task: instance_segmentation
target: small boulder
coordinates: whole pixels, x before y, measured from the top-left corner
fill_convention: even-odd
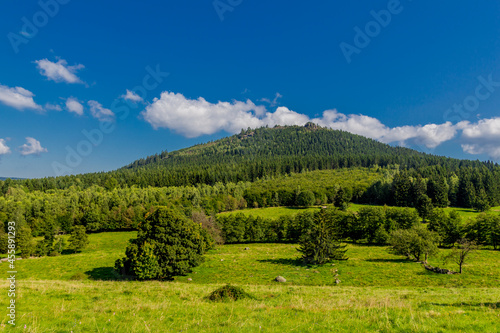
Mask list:
[[[285,278],[281,276],[277,276],[275,279],[276,282],[286,282],[286,279]]]
[[[187,281],[190,281],[188,282],[192,281],[192,278],[188,278]]]

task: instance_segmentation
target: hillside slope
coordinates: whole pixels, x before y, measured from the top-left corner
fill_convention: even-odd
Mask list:
[[[182,186],[202,183],[212,185],[218,182],[252,181],[268,176],[274,176],[293,172],[298,173],[304,170],[319,170],[352,167],[361,167],[398,165],[402,168],[417,168],[440,165],[448,170],[455,170],[465,166],[494,168],[493,164],[476,161],[460,160],[426,154],[407,148],[390,146],[368,138],[342,131],[323,128],[308,122],[305,126],[296,126],[250,129],[229,137],[172,152],[164,152],[138,160],[116,171],[36,180],[21,181],[31,189],[44,190],[54,188],[66,188],[73,185],[87,187],[95,184],[106,187],[138,185],[142,187],[149,186]]]

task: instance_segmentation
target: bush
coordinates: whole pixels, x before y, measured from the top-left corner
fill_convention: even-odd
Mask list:
[[[390,234],[388,242],[391,245],[390,252],[399,255],[403,255],[410,259],[421,261],[422,257],[424,257],[426,262],[428,257],[437,253],[438,251],[437,244],[439,240],[439,235],[436,233],[428,230],[423,226],[416,226],[408,230],[401,229],[394,231]]]
[[[297,205],[301,207],[306,207],[313,206],[315,202],[315,197],[313,192],[309,190],[305,190],[305,191],[300,192],[297,198]]]
[[[246,292],[240,287],[232,286],[229,284],[217,289],[210,294],[207,298],[208,300],[216,302],[223,302],[234,301],[247,298],[250,299],[254,299],[254,297]]]
[[[132,240],[126,250],[126,257],[116,261],[115,267],[120,273],[133,276],[140,280],[157,279],[170,279],[176,275],[183,275],[191,272],[191,268],[200,264],[203,260],[203,254],[213,246],[213,241],[206,231],[198,224],[189,219],[178,211],[165,207],[159,207],[156,211],[147,217],[145,222],[141,225],[136,239]]]

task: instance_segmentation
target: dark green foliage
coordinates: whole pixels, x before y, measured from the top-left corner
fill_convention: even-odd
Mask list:
[[[472,207],[473,208],[480,212],[483,212],[487,211],[491,208],[486,192],[482,187],[478,192],[473,202]]]
[[[68,246],[75,252],[80,251],[86,247],[89,243],[88,236],[86,233],[86,228],[83,226],[75,226],[68,240],[70,245]]]
[[[358,234],[359,239],[366,239],[370,243],[378,243],[380,242],[385,243],[385,241],[381,238],[384,234],[385,230],[385,213],[382,207],[365,207],[360,209],[358,213],[358,220],[359,228],[363,230]]]
[[[302,253],[302,259],[308,263],[321,265],[332,261],[333,260],[340,260],[347,259],[345,256],[346,251],[346,246],[341,244],[339,227],[324,208],[322,210],[314,214],[313,223],[304,232],[300,239],[298,251]]]
[[[8,251],[8,234],[3,230],[3,226],[0,230],[0,253],[3,254],[7,253]]]
[[[493,246],[494,250],[500,248],[500,215],[481,214],[474,220],[470,221],[465,228],[466,234],[466,238],[470,240],[475,242],[479,245],[486,245]]]
[[[460,215],[457,212],[453,211],[448,214],[442,209],[436,209],[429,215],[429,224],[428,226],[429,230],[433,231],[438,233],[440,237],[440,244],[446,246],[453,246],[458,240],[462,238],[461,219]]]
[[[401,229],[393,231],[390,235],[388,241],[391,247],[390,252],[394,254],[406,256],[409,259],[426,262],[428,257],[433,255],[438,252],[437,244],[439,240],[439,235],[436,233],[428,230],[423,226],[417,226],[405,230]]]
[[[311,206],[315,204],[315,196],[313,192],[308,190],[306,190],[300,192],[297,198],[297,206],[303,207],[307,207]]]
[[[35,240],[34,242],[32,235],[31,230],[28,226],[23,226],[17,230],[16,235],[17,246],[17,250],[21,252],[21,257],[24,258],[28,258],[33,255],[33,254],[35,250]]]
[[[444,178],[440,177],[437,179],[431,179],[427,184],[427,193],[428,197],[432,200],[433,205],[436,207],[444,208],[448,206],[449,201],[448,200],[448,187]]]
[[[421,222],[418,214],[416,210],[412,208],[387,208],[386,206],[385,210],[386,224],[385,222],[386,231],[390,233],[392,231],[396,229],[409,229]]]
[[[419,215],[422,219],[422,221],[426,221],[425,220],[432,212],[434,208],[431,200],[426,194],[422,194],[424,195],[421,195],[416,203],[416,208]]]
[[[215,290],[207,296],[208,300],[216,302],[224,302],[235,301],[243,299],[254,299],[254,297],[248,293],[244,291],[241,287],[233,286],[229,284]]]
[[[135,276],[138,280],[163,279],[169,279],[177,275],[183,275],[190,272],[192,267],[198,266],[203,260],[203,254],[213,246],[213,241],[208,234],[200,225],[185,217],[181,212],[165,207],[160,207],[145,219],[146,221],[140,227],[137,239],[132,240],[126,251],[126,257],[116,262],[115,268],[123,274]]]

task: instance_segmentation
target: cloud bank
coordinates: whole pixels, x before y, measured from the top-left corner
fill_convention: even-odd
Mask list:
[[[376,118],[364,115],[347,115],[334,110],[325,110],[320,118],[312,118],[284,107],[279,107],[273,112],[268,112],[264,106],[256,105],[250,99],[244,102],[240,101],[210,103],[201,97],[197,99],[189,99],[178,93],[168,92],[163,92],[159,98],[155,98],[151,104],[140,114],[154,129],[167,128],[190,138],[225,131],[231,133],[237,133],[242,129],[266,126],[285,125],[303,125],[308,122],[313,122],[321,126],[345,131],[374,139],[384,143],[396,143],[400,145],[415,144],[424,146],[430,149],[436,148],[443,143],[458,137],[461,143],[462,149],[469,154],[486,154],[496,159],[500,159],[500,118],[483,119],[476,123],[465,121],[455,124],[448,122],[441,124],[432,124],[408,126],[388,127]]]

